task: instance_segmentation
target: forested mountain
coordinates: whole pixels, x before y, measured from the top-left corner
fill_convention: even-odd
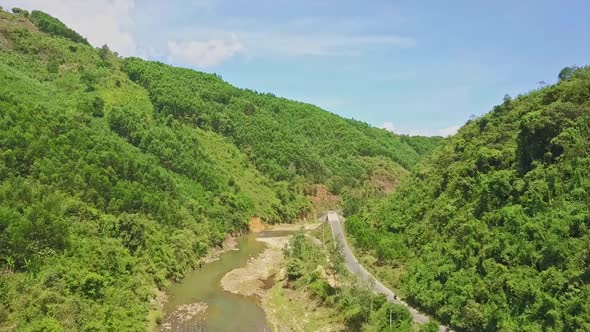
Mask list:
[[[437,319],[461,331],[590,331],[590,68],[567,67],[559,75],[560,80],[556,85],[544,87],[513,99],[508,96],[488,114],[470,122],[416,167],[414,173],[403,182],[394,194],[347,220],[347,229],[359,247],[377,256],[379,266],[391,266],[391,272],[402,273],[401,281],[396,286],[406,294],[409,301],[434,314]]]
[[[428,153],[441,139],[434,138],[398,136],[357,121],[344,119],[314,106],[248,90],[237,89],[213,75],[141,60],[136,58],[124,60],[123,68],[132,80],[146,88],[154,105],[162,116],[169,116],[183,123],[195,125],[206,130],[212,130],[229,138],[232,142],[249,156],[256,168],[275,181],[285,181],[296,185],[315,183],[326,183],[333,193],[340,194],[347,189],[362,187],[364,181],[368,180],[374,171],[384,168],[394,173],[401,166],[410,171],[422,154]],[[286,213],[287,217],[293,217],[293,213]]]
[[[233,87],[214,75],[134,59],[122,59],[105,47],[94,49],[86,39],[45,13],[16,10],[14,15],[0,10],[0,330],[39,331],[124,331],[144,330],[154,290],[177,278],[196,265],[208,248],[219,244],[227,233],[243,230],[253,215],[269,222],[289,222],[311,211],[307,195],[317,185],[327,186],[333,193],[371,196],[378,193],[363,189],[365,184],[384,174],[394,174],[393,182],[414,167],[421,155],[431,150],[441,139],[401,137],[356,121],[344,119],[313,106]]]

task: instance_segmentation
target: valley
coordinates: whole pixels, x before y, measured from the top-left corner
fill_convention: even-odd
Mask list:
[[[56,17],[44,11],[0,8],[0,331],[51,332],[92,331],[330,332],[543,331],[590,331],[590,67],[570,65],[555,73],[555,84],[544,83],[513,97],[507,94],[486,113],[484,108],[446,137],[400,134],[389,121],[380,128],[306,103],[230,84],[219,74],[166,64],[177,58],[155,54],[122,56],[106,45],[99,47]],[[385,106],[371,96],[415,89],[410,83],[419,76],[399,73],[366,84],[369,90],[358,113],[369,118],[376,106],[401,118],[415,116],[426,122],[454,116],[451,111],[470,104],[462,85],[448,90],[428,77],[419,86],[421,111],[414,113],[393,101]],[[401,38],[337,39],[321,45],[336,48],[359,42],[364,45],[402,43],[405,52],[418,52],[422,46]],[[194,57],[205,44],[207,52],[222,53],[223,41],[188,43]],[[232,33],[234,53],[249,52]],[[338,57],[335,50],[296,55]],[[313,86],[321,75],[306,73],[307,84]],[[433,105],[427,96],[441,97],[448,105]],[[186,51],[180,42],[168,41],[168,47]],[[435,82],[442,92],[424,94]],[[246,61],[232,66],[251,70]],[[484,84],[490,89],[504,80]],[[352,67],[336,69],[340,76]],[[352,58],[363,54],[343,52]],[[296,24],[303,29],[308,19]]]

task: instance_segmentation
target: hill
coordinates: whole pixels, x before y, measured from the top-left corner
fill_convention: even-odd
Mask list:
[[[258,216],[269,222],[290,222],[313,211],[309,198],[317,188],[328,188],[332,194],[379,195],[377,191],[364,190],[365,183],[397,183],[440,139],[401,137],[356,121],[343,119],[313,106],[233,87],[216,76],[137,59],[122,59],[106,47],[94,48],[81,36],[47,13],[15,10],[16,15],[0,11],[0,330],[42,331],[129,331],[144,330],[156,289],[181,276],[196,265],[209,248],[220,244],[227,234],[244,231],[251,217]]]
[[[557,84],[539,89],[513,99],[508,96],[488,114],[468,123],[415,168],[415,172],[402,183],[397,192],[347,220],[347,229],[359,247],[377,257],[379,266],[389,267],[390,274],[402,274],[401,280],[394,285],[402,290],[410,301],[435,315],[440,320],[462,331],[590,331],[590,154],[590,68],[571,68],[562,70]]]
[[[218,76],[134,58],[124,60],[123,68],[132,80],[146,88],[157,111],[163,116],[226,136],[242,151],[248,155],[255,167],[274,181],[289,183],[291,188],[303,188],[309,184],[325,184],[332,193],[338,195],[356,188],[364,188],[382,170],[391,175],[389,182],[395,182],[405,170],[411,170],[418,160],[440,142],[440,138],[432,138],[399,136],[354,120],[345,119],[310,105],[248,90],[238,89],[221,80]],[[283,218],[295,218],[294,211],[280,213]]]

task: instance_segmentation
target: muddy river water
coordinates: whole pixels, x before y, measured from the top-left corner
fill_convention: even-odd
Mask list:
[[[222,253],[219,260],[206,264],[202,267],[187,274],[181,282],[172,284],[167,290],[168,300],[163,308],[164,322],[158,331],[190,331],[225,332],[229,331],[260,332],[271,331],[263,310],[259,305],[257,296],[247,297],[231,293],[222,289],[220,281],[227,272],[245,266],[250,258],[257,256],[265,249],[265,244],[257,241],[255,237],[266,237],[280,235],[264,232],[256,234],[246,234],[237,238],[237,250],[232,250]],[[200,314],[188,319],[175,317],[178,308],[196,303],[206,303],[206,308]]]

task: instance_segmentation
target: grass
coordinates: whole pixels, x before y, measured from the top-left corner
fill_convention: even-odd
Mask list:
[[[333,308],[321,305],[312,300],[309,295],[302,289],[296,289],[284,288],[285,281],[279,281],[270,289],[267,296],[266,305],[272,313],[271,321],[275,325],[274,330],[278,332],[287,331],[308,332],[317,332],[342,331],[346,328],[339,319],[339,313]]]

